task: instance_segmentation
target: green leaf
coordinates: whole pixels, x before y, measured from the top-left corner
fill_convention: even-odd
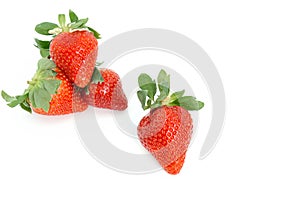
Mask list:
[[[51,70],[43,70],[39,72],[39,76],[38,74],[39,79],[47,79],[55,77],[57,73],[55,71]],[[38,81],[37,83],[39,83]]]
[[[71,22],[77,22],[78,20],[78,18],[76,14],[70,9],[69,12],[69,17]]]
[[[19,104],[25,101],[28,97],[28,95],[26,94],[22,94],[24,95],[20,95],[16,96],[16,98]]]
[[[73,24],[71,24],[70,28],[75,29],[81,28],[87,23],[88,19],[89,18],[84,18],[86,19],[81,19],[76,22]]]
[[[162,101],[168,97],[168,95],[163,91],[162,91],[156,100],[158,102]]]
[[[24,102],[20,104],[21,108],[26,111],[30,113],[32,113],[32,110],[29,104],[25,101]]]
[[[56,93],[59,86],[60,86],[61,82],[61,80],[49,79],[51,80],[42,80],[42,82],[44,89],[46,89],[47,90],[50,95],[51,93],[51,95]]]
[[[44,58],[48,58],[50,56],[50,52],[49,49],[40,49],[40,55]]]
[[[154,101],[154,97],[156,93],[156,82],[153,80],[152,80],[150,76],[144,73],[143,73],[139,75],[138,80],[139,87],[143,90],[147,90],[147,95],[150,99]]]
[[[199,109],[202,109],[204,106],[204,102],[198,101]]]
[[[154,109],[162,106],[161,102],[155,102],[155,103],[151,105],[151,109]]]
[[[170,102],[172,102],[183,96],[184,92],[186,91],[184,90],[180,91],[178,91],[173,93],[170,97]]]
[[[139,90],[138,92],[137,90],[137,95],[139,100],[141,103],[143,109],[145,110],[146,108],[146,104],[145,106],[147,95],[147,91],[143,90]],[[150,103],[151,105],[151,101],[150,99]]]
[[[36,38],[35,37],[36,46],[40,49],[49,49],[50,45],[50,41],[43,41]]]
[[[86,95],[89,95],[90,93],[89,88],[89,84],[83,89]]]
[[[96,66],[100,66],[105,62],[103,61],[101,62],[96,62]]]
[[[35,31],[38,33],[44,35],[51,35],[53,34],[49,34],[49,31],[55,28],[60,27],[58,25],[53,23],[48,22],[45,22],[41,23],[37,25],[36,24]]]
[[[32,106],[36,108],[36,106],[34,98],[34,90],[37,88],[34,88],[29,91],[29,96],[28,94],[29,98],[29,102],[30,102]]]
[[[203,102],[196,100],[196,98],[191,96],[186,96],[182,97],[178,98],[179,99],[175,102],[179,103],[177,104],[187,110],[201,110],[199,109],[203,108],[204,104]]]
[[[2,98],[7,102],[13,102],[11,101],[16,100],[16,98],[9,95],[7,93],[2,90],[1,93]]]
[[[41,108],[46,112],[48,112],[50,107],[50,103],[49,103],[51,99],[51,96],[48,91],[42,88],[38,88],[34,90],[34,100],[36,107],[37,108]]]
[[[38,63],[38,69],[41,70],[54,69],[56,66],[53,61],[46,58],[43,58],[39,60]]]
[[[8,104],[7,105],[12,108],[18,106],[16,105],[20,105],[19,104],[18,100],[14,100],[12,101]]]
[[[99,70],[95,67],[93,72],[92,79],[92,83],[98,84],[99,83],[103,82],[104,80]]]
[[[158,85],[159,91],[162,93],[163,92],[168,95],[170,90],[170,75],[169,75],[163,70],[162,69],[159,73],[157,81],[158,81]]]
[[[101,37],[100,33],[97,32],[97,31],[90,27],[87,27],[89,31],[90,31],[94,34],[95,38],[100,39],[101,39]]]
[[[6,100],[12,100],[7,102],[9,102],[9,104],[7,104],[8,106],[13,108],[14,107],[24,102],[25,102],[28,97],[28,93],[24,93],[23,95],[19,95],[15,97],[9,98]]]
[[[60,25],[62,28],[65,27],[66,22],[65,15],[63,14],[59,14],[58,16],[58,20]]]

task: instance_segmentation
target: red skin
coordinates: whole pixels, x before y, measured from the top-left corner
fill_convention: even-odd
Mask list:
[[[76,91],[73,86],[73,85],[66,76],[60,69],[56,68],[55,71],[57,72],[56,79],[61,80],[61,83],[58,89],[56,94],[52,95],[52,98],[50,102],[50,108],[48,112],[46,112],[42,109],[40,108],[36,108],[32,107],[33,111],[39,114],[46,115],[61,115],[68,114],[76,112],[81,112],[87,109],[88,105],[82,98],[80,92],[76,92]]]
[[[188,111],[178,106],[164,106],[152,110],[149,114],[142,118],[138,126],[138,136],[142,144],[156,159],[159,163],[168,173],[173,174],[178,174],[182,168],[185,158],[186,152],[188,148],[191,138],[193,125],[191,116]]]
[[[91,32],[85,31],[75,31],[73,32],[63,32],[56,36],[52,41],[50,45],[50,55],[55,64],[61,69],[62,69],[71,82],[78,86],[82,88],[86,86],[90,82],[96,62],[98,51],[98,41]]]
[[[123,91],[122,86],[119,75],[113,71],[109,69],[99,69],[99,70],[103,77],[104,81],[101,83],[96,84],[92,83],[89,86],[88,91],[89,89],[89,94],[83,93],[83,97],[84,99],[89,105],[94,106],[99,108],[103,108],[115,110],[124,110],[128,107],[128,102],[126,97]]]

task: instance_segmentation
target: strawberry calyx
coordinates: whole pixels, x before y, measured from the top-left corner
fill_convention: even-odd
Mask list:
[[[158,108],[164,106],[179,106],[187,110],[199,110],[204,107],[204,102],[198,101],[194,96],[184,96],[185,90],[178,91],[170,94],[170,75],[168,74],[162,69],[159,73],[157,78],[157,82],[153,79],[147,74],[143,73],[139,75],[138,79],[138,83],[141,90],[137,91],[137,95],[140,102],[144,110]],[[156,93],[158,88],[160,94],[155,98]]]
[[[38,68],[32,80],[27,82],[29,85],[22,95],[12,96],[8,95],[7,93],[2,90],[1,93],[2,98],[7,102],[9,107],[15,107],[19,104],[23,110],[33,113],[32,112],[31,106],[35,108],[40,108],[47,112],[49,111],[50,106],[50,102],[54,93],[55,95],[61,83],[61,80],[55,79],[57,73],[53,70],[57,67],[56,66],[53,61],[43,58],[38,61]]]
[[[44,22],[37,25],[36,24],[35,31],[38,33],[42,35],[50,36],[54,37],[59,34],[63,32],[71,32],[79,30],[87,30],[93,33],[93,34],[97,39],[101,39],[101,35],[94,29],[86,25],[87,21],[88,23],[88,18],[80,19],[78,17],[72,10],[69,10],[69,15],[70,23],[66,23],[66,19],[65,14],[60,14],[58,15],[58,19],[59,25],[51,22]],[[40,49],[40,53],[43,58],[46,58],[50,56],[49,51],[51,40],[49,41],[40,40],[36,38],[35,39],[35,46]]]

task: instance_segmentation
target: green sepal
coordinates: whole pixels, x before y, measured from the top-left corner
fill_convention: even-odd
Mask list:
[[[32,88],[29,92],[28,96],[29,98],[29,102],[30,102],[32,106],[36,108],[37,107],[35,103],[34,96],[34,91]]]
[[[44,58],[43,58],[39,60],[38,63],[38,70],[42,71],[43,70],[54,69],[56,67],[55,63],[51,60]]]
[[[43,80],[41,81],[45,90],[50,94],[55,94],[57,90],[61,83],[61,80],[51,79],[49,80]]]
[[[178,98],[178,100],[177,100],[171,104],[173,105],[177,105],[182,107],[187,110],[199,110],[203,108],[204,107],[204,103],[200,101],[196,100],[196,98],[191,96],[185,96]]]
[[[90,94],[89,87],[89,83],[83,90],[87,96],[88,95]]]
[[[158,86],[160,93],[163,93],[168,95],[170,90],[170,75],[169,75],[163,70],[162,69],[159,73],[157,80],[158,84]]]
[[[58,24],[48,22],[45,22],[41,23],[37,25],[36,24],[35,31],[38,33],[44,35],[53,35],[49,33],[49,31],[54,29],[60,26],[56,25]]]
[[[96,39],[101,39],[101,34],[99,33],[94,29],[90,27],[87,27],[89,31],[91,31],[94,35]]]
[[[149,107],[152,109],[154,109],[162,106],[162,103],[160,102],[156,102]]]
[[[88,18],[84,18],[86,19],[81,19],[70,25],[70,28],[75,29],[83,28],[88,21]]]
[[[36,38],[34,39],[36,44],[35,46],[40,49],[49,49],[50,47],[50,41],[46,41],[40,40]]]
[[[19,106],[19,103],[17,99],[15,100],[14,100],[6,105],[8,105],[8,106],[12,108],[17,106],[18,104]]]
[[[60,27],[65,28],[66,24],[66,19],[64,14],[60,14],[58,15],[58,19],[60,26]]]
[[[147,90],[147,95],[150,99],[154,101],[154,97],[156,93],[156,84],[155,80],[151,80],[153,79],[148,75],[144,73],[143,73],[138,77],[138,81],[139,87],[143,90]]]
[[[100,62],[96,62],[96,65],[97,67],[102,65],[104,62],[104,61]]]
[[[32,113],[32,110],[29,104],[27,104],[29,103],[25,101],[20,104],[20,105],[22,109],[30,113]]]
[[[92,76],[92,81],[91,82],[95,84],[100,83],[102,83],[104,80],[102,75],[99,70],[99,68],[98,70],[95,66]]]
[[[165,93],[165,91],[162,91],[156,100],[158,103],[158,101],[162,101],[168,97],[168,93]]]
[[[11,101],[15,100],[15,98],[9,95],[4,91],[2,89],[1,94],[2,98],[7,102],[11,102]]]
[[[171,94],[170,98],[170,102],[172,102],[176,100],[184,95],[185,90],[180,90],[182,91],[175,92],[172,94]]]
[[[69,17],[71,22],[74,23],[72,22],[77,22],[78,21],[78,17],[70,8],[69,13]]]
[[[24,102],[26,102],[26,101],[28,97],[28,93],[27,91],[25,92],[21,95],[16,96],[14,97],[9,95],[5,92],[2,89],[1,94],[2,98],[8,103],[7,105],[12,108],[15,107],[20,104]]]
[[[42,57],[43,58],[49,58],[50,54],[50,53],[49,49],[40,49],[40,54]]]
[[[143,109],[146,110],[147,109],[146,102],[147,94],[147,90],[140,90],[136,92],[138,93],[137,94],[138,98],[141,103]]]
[[[35,88],[34,92],[33,93],[35,103],[36,107],[37,108],[41,108],[46,112],[48,112],[50,107],[50,103],[49,103],[51,99],[51,96],[49,92],[43,88]]]

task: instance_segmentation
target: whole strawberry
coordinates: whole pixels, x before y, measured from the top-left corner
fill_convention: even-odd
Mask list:
[[[36,39],[36,46],[40,49],[42,57],[50,57],[54,62],[58,68],[62,69],[71,82],[77,86],[83,88],[90,82],[94,69],[96,62],[98,51],[98,44],[97,40],[101,37],[95,30],[91,28],[86,26],[88,19],[78,19],[77,15],[73,11],[69,10],[69,15],[71,23],[66,24],[65,14],[60,14],[58,18],[59,20],[59,25],[48,22],[45,22],[37,25],[35,29],[38,33],[45,35],[52,35],[55,37],[50,41],[43,41]]]
[[[89,84],[85,91],[83,91],[83,97],[84,99],[88,104],[96,107],[109,109],[116,110],[124,110],[127,108],[128,104],[127,99],[123,91],[121,81],[119,75],[113,71],[109,69],[99,69],[99,71],[103,78],[103,82],[93,83],[93,82]]]
[[[158,86],[160,93],[156,100],[155,97],[157,86],[156,82],[147,74],[141,74],[139,77],[139,85],[141,89],[137,94],[144,110],[151,109],[149,114],[142,118],[137,129],[139,138],[142,144],[155,158],[164,169],[166,171],[170,174],[178,174],[183,166],[187,150],[191,139],[193,126],[192,118],[188,110],[200,110],[205,104],[197,100],[191,96],[183,96],[185,90],[170,94],[170,76],[163,70],[161,70],[158,76]]]
[[[38,68],[34,76],[31,81],[28,81],[29,87],[25,90],[23,94],[15,97],[10,96],[3,91],[1,93],[2,97],[8,102],[8,106],[13,107],[19,105],[25,110],[31,113],[33,109],[33,111],[39,114],[48,115],[59,115],[68,114],[76,112],[80,112],[86,110],[88,106],[86,102],[81,98],[81,93],[75,89],[73,85],[62,71],[58,68],[55,65],[51,60],[45,58],[41,58],[38,63]]]

